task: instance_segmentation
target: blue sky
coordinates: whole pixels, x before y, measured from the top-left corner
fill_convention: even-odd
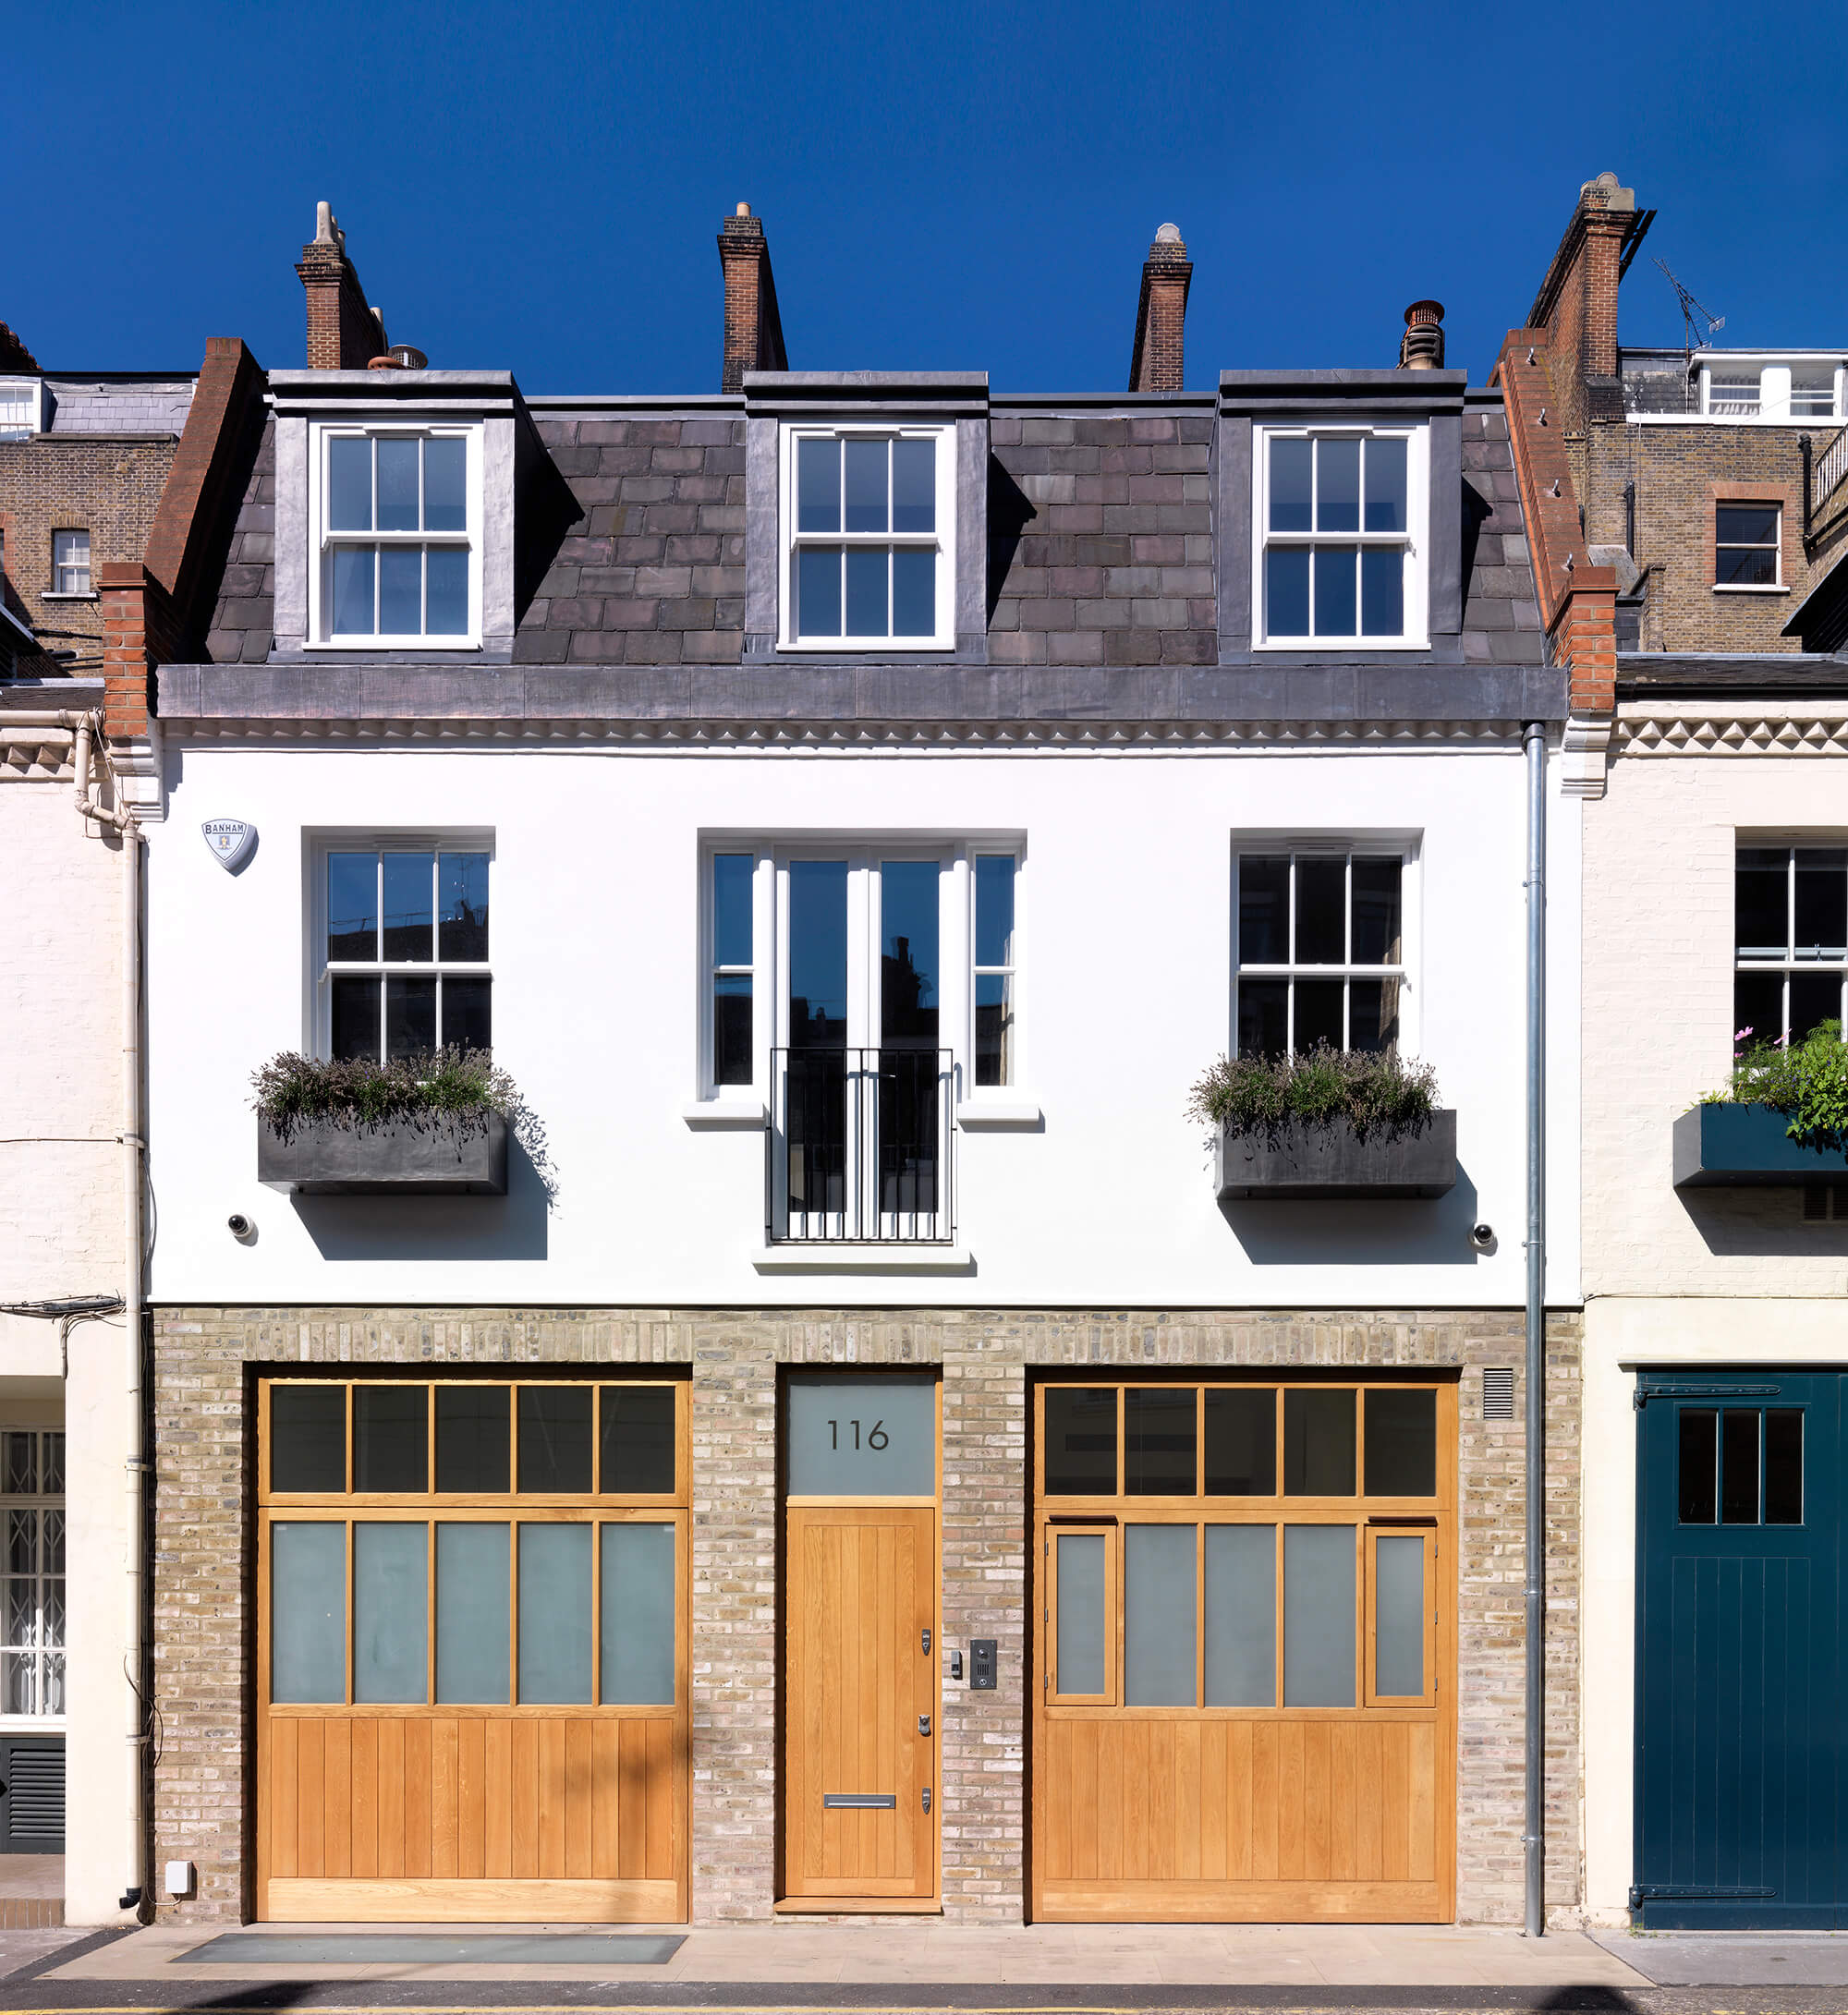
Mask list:
[[[1679,343],[1680,310],[1651,258],[1661,254],[1743,346],[1848,344],[1848,141],[1831,91],[1848,56],[1848,7],[1804,0],[1762,21],[1721,5],[1500,6],[1049,5],[634,4],[171,6],[15,10],[0,162],[11,226],[0,274],[0,311],[50,369],[192,367],[210,334],[241,334],[267,366],[303,362],[303,306],[292,265],[325,197],[395,339],[419,344],[435,365],[511,368],[528,392],[713,391],[719,382],[719,223],[742,198],[767,222],[791,363],[798,368],[987,368],[997,390],[1118,391],[1126,380],[1140,262],[1158,224],[1179,223],[1197,265],[1188,320],[1188,384],[1209,386],[1220,368],[1391,363],[1408,301],[1433,294],[1447,303],[1450,358],[1479,381],[1530,302],[1582,181],[1609,166],[1660,213],[1623,291],[1624,341]]]

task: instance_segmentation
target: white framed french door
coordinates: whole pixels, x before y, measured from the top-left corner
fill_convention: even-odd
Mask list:
[[[774,855],[777,974],[772,1027],[771,1232],[772,1239],[822,1242],[942,1241],[950,1236],[949,1157],[954,1114],[954,1064],[947,1034],[945,948],[959,941],[945,923],[954,867],[949,848],[863,845],[782,847]]]

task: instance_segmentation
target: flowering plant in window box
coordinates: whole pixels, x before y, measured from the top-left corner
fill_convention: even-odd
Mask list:
[[[1292,1056],[1222,1058],[1196,1081],[1187,1111],[1211,1130],[1220,1200],[1429,1197],[1446,1194],[1455,1183],[1455,1112],[1439,1106],[1435,1072],[1429,1064],[1400,1058],[1396,1051],[1340,1050],[1322,1045]]]
[[[252,1076],[259,1125],[259,1180],[273,1186],[319,1194],[506,1194],[509,1123],[518,1126],[528,1112],[511,1079],[483,1050],[446,1050],[380,1062],[371,1058],[323,1060],[285,1051],[269,1060]]]
[[[1674,1123],[1673,1138],[1674,1186],[1789,1185],[1848,1174],[1848,1046],[1842,1042],[1841,1021],[1827,1018],[1797,1039],[1753,1040],[1753,1027],[1736,1031],[1734,1062],[1726,1089],[1709,1094]]]

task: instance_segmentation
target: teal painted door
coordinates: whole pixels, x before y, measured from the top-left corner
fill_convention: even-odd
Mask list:
[[[1834,1929],[1848,1924],[1848,1837],[1844,1837],[1841,1701],[1842,1537],[1838,1479],[1844,1376],[1836,1372],[1705,1369],[1638,1375],[1638,1572],[1635,1764],[1635,1882],[1631,1900],[1643,1927]]]

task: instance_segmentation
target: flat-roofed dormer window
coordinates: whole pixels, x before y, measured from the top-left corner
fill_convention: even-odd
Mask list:
[[[1259,437],[1258,521],[1262,528],[1257,642],[1295,648],[1392,648],[1422,644],[1426,625],[1427,433],[1425,429],[1267,429]]]
[[[42,381],[35,378],[0,379],[0,441],[19,441],[29,439],[43,430],[43,392]]]
[[[947,649],[954,644],[954,428],[901,426],[879,428],[792,427],[784,430],[784,484],[783,645],[804,649]]]
[[[345,645],[466,647],[478,641],[480,629],[480,431],[468,428],[398,428],[366,431],[330,426],[317,430],[315,523],[319,564],[312,571],[311,632],[318,642]]]

